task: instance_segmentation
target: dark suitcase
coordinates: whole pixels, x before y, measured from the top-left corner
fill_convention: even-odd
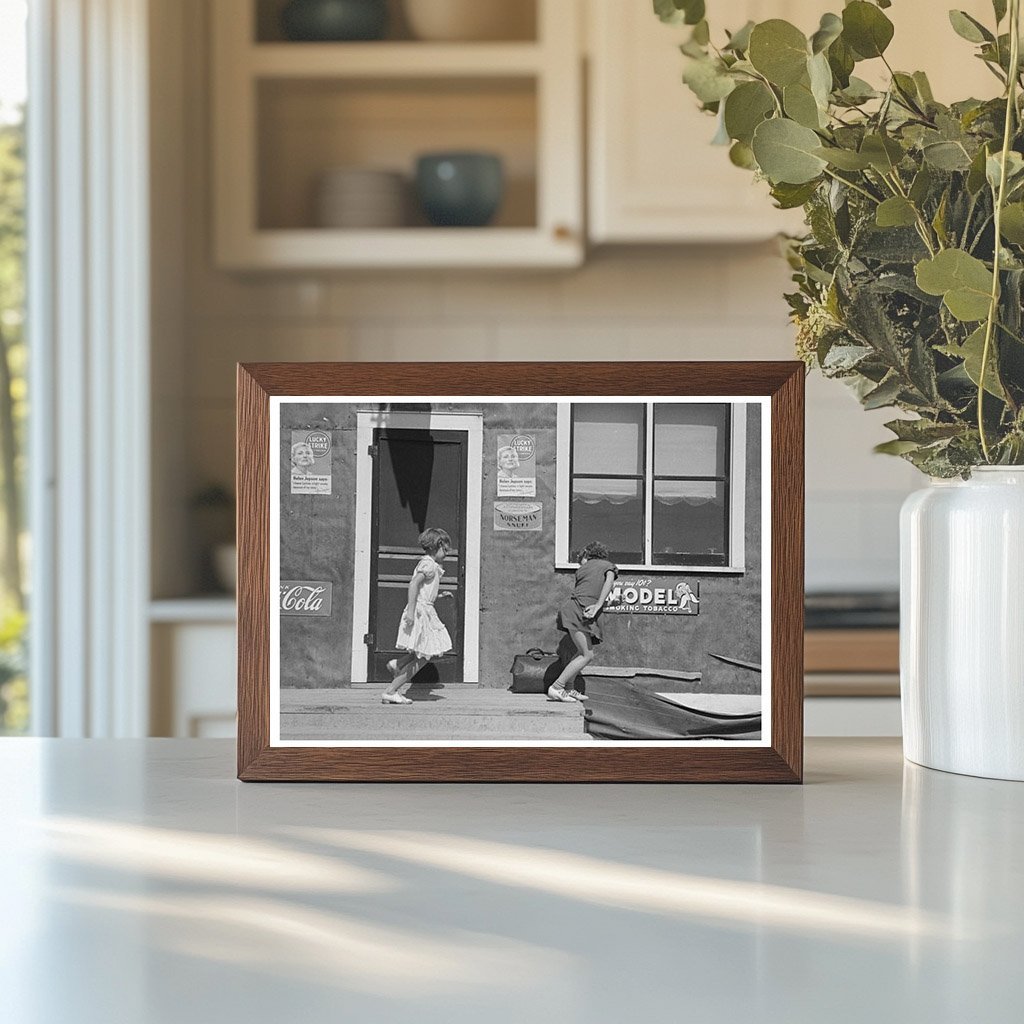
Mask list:
[[[558,676],[562,667],[560,657],[556,654],[549,653],[533,647],[524,654],[515,655],[511,668],[512,677],[511,692],[536,694],[545,693]]]

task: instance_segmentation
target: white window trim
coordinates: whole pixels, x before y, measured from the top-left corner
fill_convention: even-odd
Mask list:
[[[372,495],[373,460],[368,451],[376,428],[417,429],[463,432],[467,434],[467,507],[463,647],[463,682],[479,682],[479,626],[481,549],[483,413],[419,413],[374,411],[357,413],[356,518],[354,561],[351,682],[366,682],[367,668],[366,646],[363,639],[369,628],[369,590],[372,531],[371,501]]]
[[[727,567],[695,564],[664,565],[660,564],[619,564],[619,570],[661,573],[698,572],[704,574],[741,574],[746,572],[745,529],[746,497],[746,426],[747,402],[731,402],[729,467],[730,495],[729,523],[730,545],[730,563]],[[571,561],[569,545],[570,510],[569,446],[571,435],[571,403],[559,403],[557,407],[556,436],[557,443],[556,488],[556,569],[576,569],[580,563]],[[648,430],[645,457],[645,471],[647,482],[645,489],[645,551],[651,548],[653,488],[650,484],[653,474],[653,430]],[[647,402],[647,414],[651,423],[653,402]]]
[[[29,5],[28,233],[28,337],[30,349],[29,502],[32,536],[30,670],[33,734],[76,737],[142,737],[149,727],[149,359],[150,333],[148,0],[33,0]]]

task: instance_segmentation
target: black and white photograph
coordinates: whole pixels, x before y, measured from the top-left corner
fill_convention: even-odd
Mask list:
[[[770,474],[763,437],[769,436],[769,402],[759,397],[473,399],[275,397],[270,410],[271,460],[271,744],[276,746],[673,745],[764,746],[771,741],[770,603],[765,592]],[[298,464],[315,459],[315,476],[327,486],[296,486]]]

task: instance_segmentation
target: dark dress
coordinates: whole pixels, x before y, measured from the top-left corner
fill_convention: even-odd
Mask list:
[[[567,633],[581,631],[588,635],[595,646],[603,641],[603,634],[600,621],[601,612],[593,619],[585,619],[583,613],[586,608],[599,600],[604,583],[606,573],[610,571],[617,576],[617,567],[609,561],[598,558],[591,558],[582,563],[576,573],[573,593],[567,601],[561,606],[556,619],[557,628]]]

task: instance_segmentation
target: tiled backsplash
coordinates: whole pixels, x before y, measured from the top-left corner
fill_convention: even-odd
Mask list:
[[[328,359],[391,360],[506,360],[713,359],[792,358],[792,331],[781,296],[787,285],[787,268],[770,243],[760,247],[652,248],[595,254],[586,266],[574,272],[518,273],[427,272],[358,274],[319,278],[273,277],[239,278],[213,272],[203,257],[190,260],[185,291],[189,368],[185,381],[187,463],[195,485],[232,479],[234,363],[239,360]],[[885,438],[886,413],[865,414],[840,384],[808,378],[807,433],[807,578],[809,589],[885,588],[897,585],[897,513],[904,496],[921,481],[912,468],[895,459],[871,454],[872,445]]]

